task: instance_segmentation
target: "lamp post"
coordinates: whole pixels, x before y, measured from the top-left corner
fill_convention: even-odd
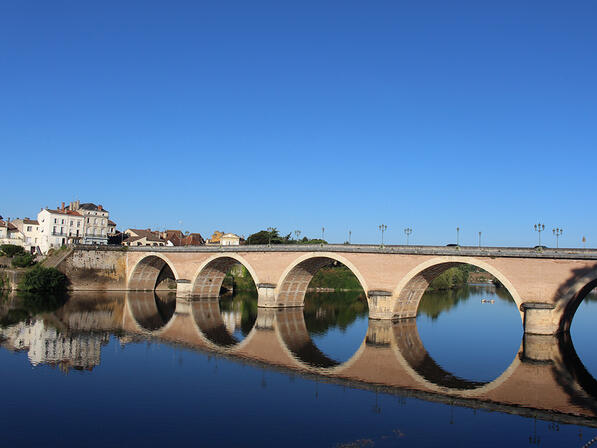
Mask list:
[[[460,228],[458,227],[456,228],[457,234],[457,246],[459,246],[459,234]]]
[[[383,249],[384,245],[384,233],[387,229],[387,225],[383,224],[382,224],[378,226],[378,228],[381,232],[381,246]]]
[[[348,243],[350,246],[351,242],[351,233],[352,233],[350,229],[348,232]]]
[[[554,236],[556,237],[556,249],[560,248],[559,247],[559,238],[562,234],[563,233],[563,229],[559,228],[554,228],[552,231]]]
[[[301,231],[299,230],[295,230],[294,232],[297,242],[298,245],[298,239],[301,233]]]
[[[412,228],[406,228],[405,227],[404,232],[406,236],[406,244],[408,247],[409,243],[409,237],[412,233]]]
[[[478,233],[479,240],[478,245],[479,249],[481,246],[481,237],[482,233],[480,230]]]
[[[540,249],[541,247],[541,232],[545,230],[545,225],[540,223],[538,223],[534,225],[534,230],[538,232],[538,239],[539,243],[538,245]]]
[[[586,248],[586,238],[584,235],[582,238],[583,248]]]
[[[324,235],[325,229],[323,226],[321,230],[322,230],[321,246],[323,246],[324,242]]]

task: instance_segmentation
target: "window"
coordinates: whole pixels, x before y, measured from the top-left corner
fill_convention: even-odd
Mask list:
[[[32,226],[27,226],[27,230],[28,232],[32,231]]]
[[[91,218],[87,217],[87,223],[90,223],[90,219]]]
[[[53,232],[55,235],[56,231],[56,226],[53,226]]]
[[[60,233],[63,234],[64,234],[64,227],[61,227],[60,229]]]
[[[81,227],[80,226],[80,221],[77,221],[77,228]]]
[[[58,219],[54,218],[54,224],[57,224],[57,220]]]
[[[65,221],[63,218],[61,221],[61,224],[64,224],[65,222]]]

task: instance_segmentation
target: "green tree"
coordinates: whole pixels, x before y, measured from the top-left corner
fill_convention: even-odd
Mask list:
[[[39,292],[62,293],[66,291],[67,285],[67,277],[61,272],[54,268],[46,268],[36,264],[33,268],[26,272],[19,284],[19,288],[21,291],[32,292]]]
[[[14,256],[11,262],[12,266],[14,267],[18,267],[22,268],[31,266],[35,264],[35,260],[33,256],[32,255],[27,253],[25,253]]]
[[[0,252],[9,257],[12,257],[16,255],[24,254],[26,253],[23,247],[21,246],[10,244],[3,244],[5,245],[0,245]]]

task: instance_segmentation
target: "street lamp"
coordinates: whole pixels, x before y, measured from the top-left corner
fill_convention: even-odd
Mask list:
[[[383,249],[384,245],[384,233],[387,229],[387,225],[383,224],[382,224],[378,226],[378,228],[381,232],[381,246]]]
[[[562,234],[563,233],[563,229],[559,228],[554,228],[552,231],[554,236],[556,236],[556,249],[560,248],[559,247],[559,238]]]
[[[322,227],[322,231],[321,246],[323,246],[325,240],[324,239],[324,235],[325,229],[326,228]]]
[[[459,246],[459,234],[460,228],[458,227],[456,228],[457,234],[457,246]]]
[[[540,223],[534,225],[534,230],[538,232],[538,239],[539,243],[538,245],[540,249],[541,247],[541,232],[545,230],[545,225]]]
[[[352,233],[350,229],[348,232],[348,243],[350,246],[351,242],[351,233]]]
[[[408,247],[409,243],[409,237],[412,233],[412,228],[406,228],[405,227],[404,232],[406,236],[406,244]]]
[[[482,233],[480,230],[478,233],[479,241],[478,246],[480,249],[481,245],[481,237]]]

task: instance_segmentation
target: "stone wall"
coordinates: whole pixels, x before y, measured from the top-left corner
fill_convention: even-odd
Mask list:
[[[103,250],[99,248],[95,250],[75,250],[56,267],[67,276],[70,282],[69,289],[76,291],[99,291],[122,290],[126,290],[126,251],[120,250]]]

